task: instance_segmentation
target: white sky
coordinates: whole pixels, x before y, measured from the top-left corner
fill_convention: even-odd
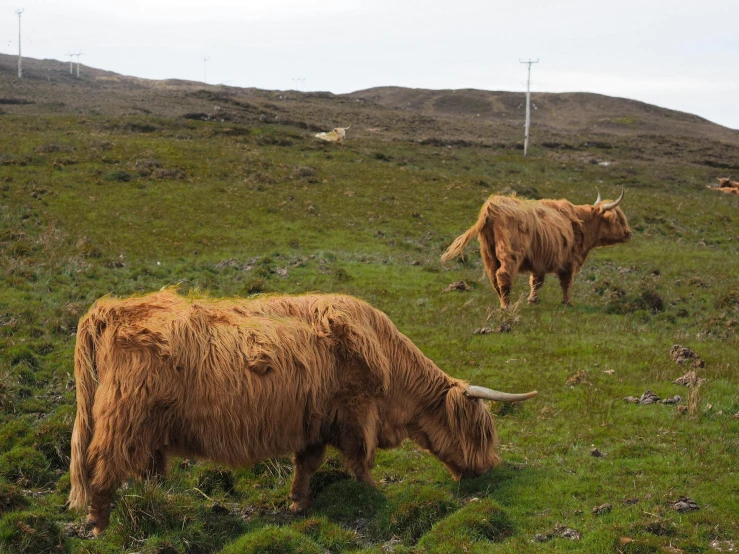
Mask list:
[[[223,0],[17,0],[14,4],[1,0],[0,5],[0,52],[17,53],[17,9],[23,8],[23,55],[67,60],[66,52],[83,51],[82,63],[120,73],[153,79],[174,78],[204,80],[204,56],[208,56],[207,83],[273,89],[325,90],[341,93],[377,86],[391,85],[424,88],[475,88],[491,90],[525,90],[526,66],[519,64],[519,59],[540,58],[532,71],[532,90],[547,92],[584,91],[631,98],[697,115],[739,130],[739,0],[536,0],[503,2],[490,0]]]

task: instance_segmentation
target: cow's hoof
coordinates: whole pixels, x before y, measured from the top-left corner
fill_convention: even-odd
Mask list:
[[[528,304],[535,305],[540,303],[540,302],[539,298],[528,298]]]
[[[100,526],[96,520],[92,519],[87,519],[84,530],[85,534],[89,539],[90,535],[94,538],[96,538],[103,532],[104,528]]]
[[[569,301],[562,301],[562,305],[566,307],[575,307],[574,303],[568,300]]]
[[[311,504],[310,500],[302,500],[298,501],[293,501],[289,508],[292,513],[297,514],[302,513],[306,511],[310,508]]]

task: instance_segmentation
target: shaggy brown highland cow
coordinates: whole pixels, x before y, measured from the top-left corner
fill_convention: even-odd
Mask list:
[[[519,272],[531,272],[529,303],[537,303],[539,290],[547,273],[557,273],[562,288],[564,304],[571,304],[569,293],[572,281],[593,248],[627,242],[632,235],[624,214],[618,206],[624,198],[623,188],[621,196],[614,202],[601,201],[600,192],[594,205],[574,205],[565,199],[529,201],[511,197],[493,195],[483,205],[476,223],[462,235],[456,238],[440,259],[445,262],[460,255],[470,240],[477,237],[485,270],[500,299],[501,308],[509,307],[511,286]]]
[[[321,464],[326,444],[339,448],[356,479],[375,485],[371,472],[376,449],[395,447],[408,437],[440,459],[455,478],[484,473],[501,462],[495,450],[497,438],[493,420],[480,399],[520,402],[536,394],[511,395],[469,385],[446,375],[394,326],[385,314],[352,297],[338,295],[270,296],[254,300],[185,298],[170,290],[129,299],[100,298],[79,323],[75,353],[77,412],[72,438],[70,507],[79,509],[90,503],[89,519],[97,536],[108,525],[112,495],[129,475],[145,477],[166,472],[168,455],[194,456],[238,467],[292,452],[295,470],[290,495],[294,512],[309,507],[309,479]]]

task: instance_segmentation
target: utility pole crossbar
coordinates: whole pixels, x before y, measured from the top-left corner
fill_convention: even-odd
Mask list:
[[[520,63],[528,65],[527,91],[526,94],[526,110],[525,131],[524,152],[524,156],[527,156],[528,144],[529,140],[530,118],[530,85],[531,65],[539,62],[539,60],[530,60],[525,61],[520,61]]]

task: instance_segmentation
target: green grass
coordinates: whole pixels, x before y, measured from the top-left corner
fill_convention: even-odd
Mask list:
[[[353,140],[341,147],[315,142],[305,133],[277,126],[253,127],[160,118],[34,117],[0,115],[0,523],[0,552],[183,553],[371,550],[469,552],[662,551],[669,545],[691,552],[707,551],[712,540],[738,541],[739,380],[737,376],[739,311],[739,200],[703,188],[716,176],[708,169],[675,159],[648,163],[630,158],[631,150],[608,149],[608,168],[535,149],[527,160],[518,152],[485,148],[451,148],[397,141]],[[119,491],[109,530],[95,542],[64,530],[66,524],[80,525],[81,515],[64,510],[70,437],[75,405],[72,357],[76,322],[97,297],[152,291],[171,284],[220,296],[276,292],[344,292],[359,296],[386,312],[405,333],[449,374],[486,386],[512,391],[539,390],[539,397],[516,407],[493,406],[505,464],[484,476],[455,483],[437,460],[410,444],[376,455],[377,491],[351,480],[334,451],[312,481],[313,509],[304,517],[289,514],[290,461],[280,458],[236,471],[204,462],[173,460],[170,477],[161,484],[135,484]],[[635,235],[629,244],[593,252],[573,286],[574,308],[562,308],[557,280],[548,276],[538,306],[523,306],[514,314],[500,312],[474,246],[468,249],[468,261],[440,265],[439,256],[452,240],[470,226],[486,196],[503,189],[591,204],[597,185],[605,196],[615,196],[626,185],[624,208]],[[690,391],[671,382],[688,370],[670,362],[667,351],[676,342],[695,349],[707,364],[698,374],[708,380],[694,397],[694,409],[682,413],[676,405],[632,405],[622,400],[651,389],[662,397],[680,394],[686,407]],[[558,537],[544,543],[532,542],[559,524],[581,531],[581,542]],[[702,509],[682,515],[669,507],[681,494],[693,498]],[[512,322],[511,334],[472,335],[474,328]],[[449,283],[465,279],[473,291],[441,293]],[[594,517],[591,509],[609,501],[611,513]],[[569,387],[566,379],[584,370],[586,381]],[[522,277],[514,286],[514,299],[528,292]],[[591,457],[594,446],[606,455]]]

